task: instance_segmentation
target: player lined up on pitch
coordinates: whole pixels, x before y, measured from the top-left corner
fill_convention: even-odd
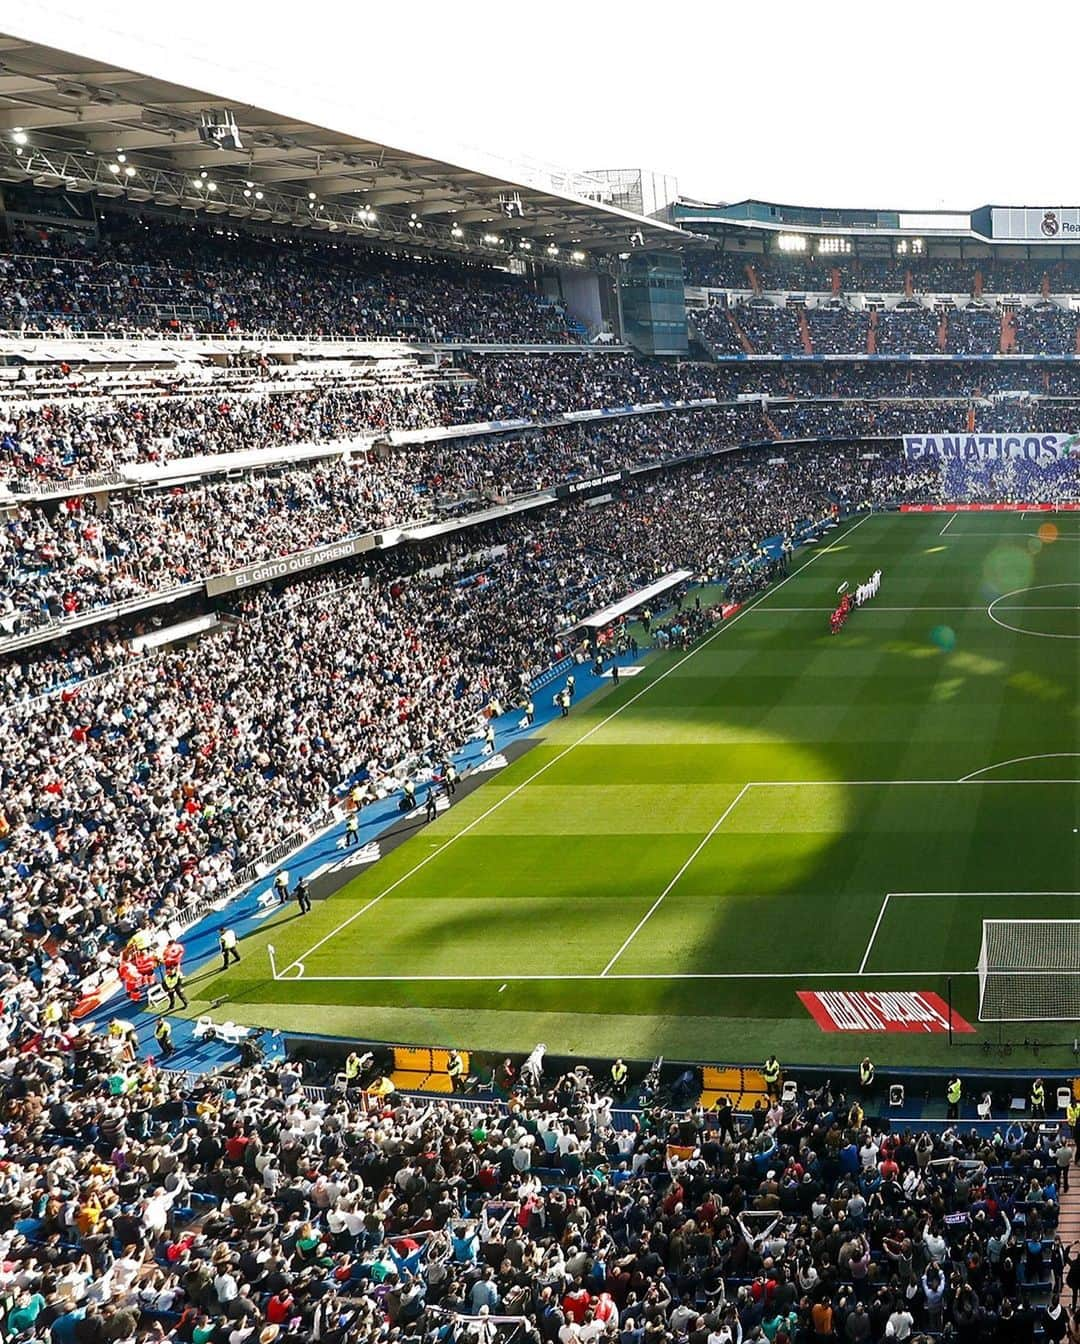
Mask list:
[[[845,624],[852,609],[863,605],[878,594],[882,576],[879,568],[863,583],[857,585],[853,594],[848,591],[849,585],[846,579],[838,590],[840,597],[837,605],[830,614],[830,630],[833,635],[838,634]]]

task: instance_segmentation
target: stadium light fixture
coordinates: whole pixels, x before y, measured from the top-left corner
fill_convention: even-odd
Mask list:
[[[316,193],[313,191],[309,191],[308,196],[309,201],[316,201]]]
[[[208,173],[205,169],[200,172],[200,179],[205,180],[208,178]]]
[[[527,251],[532,250],[532,241],[525,239],[519,243],[520,250]]]
[[[803,235],[785,234],[779,234],[777,241],[777,245],[780,251],[790,253],[803,252],[807,251],[807,240]]]
[[[217,186],[215,182],[207,180],[206,184],[206,188],[208,192],[214,192],[217,190]]]
[[[461,238],[463,235],[463,230],[456,224],[451,227],[451,235],[455,238]]]
[[[108,164],[108,171],[114,175],[119,174],[120,170],[120,165],[116,162]]]
[[[556,244],[550,244],[547,249],[548,254],[553,256],[557,255],[559,250]]]
[[[252,194],[250,189],[246,188],[243,193],[245,198],[250,198]]]
[[[12,134],[12,138],[15,144],[22,147],[28,143],[28,137],[26,132],[20,127],[16,127]]]
[[[134,176],[136,172],[135,166],[129,164],[124,167],[124,175],[130,178]]]
[[[585,259],[585,252],[578,250],[574,250],[571,255],[574,262],[583,262]]]
[[[263,192],[260,190],[256,190],[254,194],[256,200],[263,200]]]

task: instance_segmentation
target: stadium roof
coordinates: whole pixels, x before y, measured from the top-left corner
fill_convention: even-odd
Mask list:
[[[19,20],[25,36],[0,35],[0,179],[252,218],[503,256],[522,251],[537,259],[584,264],[591,254],[683,245],[689,236],[681,229],[588,199],[585,192],[603,193],[601,181],[529,163],[494,161],[482,153],[448,150],[433,127],[428,145],[403,143],[405,136],[323,93],[288,90],[243,71],[223,70],[159,48],[134,47],[135,37],[46,16]],[[203,118],[222,121],[221,113],[232,113],[242,147],[220,148],[199,138]],[[138,66],[117,58],[126,53],[138,55]],[[48,45],[45,37],[71,48]]]

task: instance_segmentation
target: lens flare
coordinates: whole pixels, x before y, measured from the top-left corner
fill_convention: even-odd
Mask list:
[[[944,652],[949,653],[955,648],[957,637],[954,629],[946,625],[939,625],[930,632],[930,641]]]
[[[1031,584],[1034,573],[1034,565],[1032,556],[1018,546],[998,546],[988,555],[984,568],[984,576],[985,586],[996,595],[1027,587]]]
[[[1053,523],[1048,521],[1041,524],[1037,531],[1038,538],[1045,544],[1050,544],[1057,540],[1059,534],[1057,526]]]

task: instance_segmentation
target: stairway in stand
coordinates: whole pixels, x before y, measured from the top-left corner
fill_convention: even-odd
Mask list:
[[[1003,354],[1009,354],[1015,352],[1016,340],[1016,327],[1015,314],[1006,308],[1001,314],[1000,327],[999,352]]]
[[[814,349],[805,306],[800,305],[797,310],[800,338],[804,353],[809,356],[813,355]]]
[[[1074,1164],[1070,1172],[1071,1181],[1069,1193],[1059,1195],[1059,1218],[1057,1231],[1064,1246],[1068,1247],[1071,1243],[1080,1239],[1080,1167]]]
[[[745,354],[753,355],[755,352],[754,348],[739,323],[732,309],[728,308],[725,312],[736,339]]]

